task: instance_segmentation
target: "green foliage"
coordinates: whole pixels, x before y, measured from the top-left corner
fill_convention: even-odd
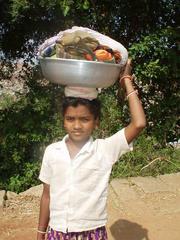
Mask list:
[[[94,135],[95,135],[95,139],[96,137],[100,138],[104,138],[111,135],[119,130],[123,125],[122,121],[121,120],[122,116],[122,112],[120,110],[120,106],[117,100],[116,88],[115,86],[104,90],[103,90],[99,97],[102,107],[102,114],[100,121],[100,125],[98,129],[96,131]]]
[[[75,8],[85,10],[89,9],[90,5],[89,1],[87,0],[81,0],[77,1],[69,0],[57,0],[53,1],[49,0],[41,0],[37,2],[38,1],[22,0],[12,0],[10,6],[10,11],[9,11],[13,21],[17,21],[18,18],[22,16],[27,14],[28,10],[32,10],[31,9],[36,7],[41,8],[47,11],[53,11],[55,8],[62,12],[64,16],[66,16],[71,13],[69,13],[71,9]]]
[[[178,80],[180,76],[178,68],[179,62],[177,47],[177,36],[172,29],[166,29],[144,37],[138,42],[140,43],[135,43],[130,47],[129,52],[133,60],[134,64],[134,71],[137,77],[137,83],[139,86],[142,97],[143,104],[146,110],[149,125],[147,130],[152,133],[162,144],[166,145],[167,141],[170,141],[179,138],[178,127],[178,120],[179,116],[178,111],[179,102],[178,85]]]
[[[15,58],[22,57],[28,52],[34,53],[34,48],[47,38],[55,34],[61,30],[72,27],[73,25],[80,26],[86,26],[92,28],[108,35],[121,42],[127,47],[134,42],[137,42],[141,37],[149,34],[157,30],[170,26],[176,29],[178,13],[177,15],[178,3],[174,0],[168,0],[152,1],[148,0],[135,1],[117,0],[112,2],[100,0],[99,1],[79,0],[75,1],[71,0],[42,0],[38,1],[34,0],[0,0],[1,29],[2,49],[3,50],[7,60],[7,55],[9,54]]]
[[[28,4],[28,0],[12,0],[10,13],[11,13],[13,19],[15,19],[25,11],[29,9],[30,7],[29,2]]]
[[[7,190],[19,193],[33,186],[34,186],[41,182],[39,180],[38,182],[38,177],[39,173],[40,165],[39,161],[38,161],[34,163],[28,163],[28,162],[24,164],[21,174],[16,174],[11,177],[10,178],[8,183],[7,184]]]
[[[135,143],[133,152],[128,153],[122,156],[118,162],[114,165],[112,173],[111,178],[124,177],[147,176],[156,176],[160,174],[169,173],[180,172],[180,160],[179,162],[180,149],[175,149],[170,146],[163,147],[159,143],[155,137],[147,136],[147,133],[145,133],[140,135],[138,139]]]
[[[61,99],[58,95],[62,91],[56,89],[50,84],[43,86],[33,79],[28,79],[28,80],[31,87],[26,95],[15,101],[11,102],[11,104],[3,105],[0,115],[0,130],[1,134],[0,139],[0,157],[1,161],[0,172],[0,183],[1,187],[7,187],[11,189],[16,188],[16,191],[23,190],[28,186],[37,182],[37,178],[31,179],[31,174],[37,175],[37,169],[42,159],[44,148],[47,144],[60,137],[64,134],[60,122],[59,111],[55,102]],[[32,165],[32,172],[29,171]],[[10,178],[9,183],[6,182]],[[17,188],[15,187],[15,183],[17,184]]]
[[[44,84],[44,80],[39,75],[39,69],[34,68],[35,56],[37,52],[37,46],[46,39],[65,29],[74,25],[89,27],[106,34],[125,45],[128,49],[134,64],[134,71],[138,79],[137,83],[148,121],[147,132],[141,135],[135,145],[135,151],[124,156],[115,166],[112,177],[121,176],[150,175],[179,171],[178,151],[166,146],[168,141],[173,141],[179,139],[178,126],[178,114],[179,98],[178,87],[179,69],[178,46],[177,15],[178,2],[174,0],[168,0],[152,1],[148,0],[134,1],[113,1],[65,0],[42,0],[38,1],[32,0],[1,0],[0,4],[1,26],[1,56],[0,75],[1,79],[10,79],[16,62],[20,59],[25,63],[22,73],[29,90],[28,94],[11,96],[5,95],[0,95],[0,157],[1,161],[0,170],[0,187],[19,192],[24,190],[30,186],[36,184],[40,164],[45,146],[51,142],[60,139],[64,134],[62,123],[59,112],[62,93],[62,89],[50,84]],[[123,93],[117,93],[117,85],[102,91],[100,98],[103,106],[100,127],[94,134],[96,138],[109,136],[127,124],[130,120],[127,104],[123,98]],[[159,160],[152,162],[155,158]],[[149,166],[142,169],[151,162]]]
[[[9,94],[1,94],[0,99],[0,110],[2,110],[8,108],[13,104],[14,100],[14,96],[13,96]]]

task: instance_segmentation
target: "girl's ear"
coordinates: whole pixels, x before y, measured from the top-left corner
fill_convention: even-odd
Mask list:
[[[98,129],[100,124],[99,118],[98,117],[95,121],[95,129]]]

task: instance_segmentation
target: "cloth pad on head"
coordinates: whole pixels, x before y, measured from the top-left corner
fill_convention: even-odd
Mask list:
[[[86,99],[91,100],[95,99],[96,97],[97,99],[98,94],[98,90],[95,88],[80,87],[76,87],[66,86],[65,89],[65,96],[68,97],[77,97]]]

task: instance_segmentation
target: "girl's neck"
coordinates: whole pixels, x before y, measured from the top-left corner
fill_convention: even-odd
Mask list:
[[[88,140],[87,138],[87,141],[80,142],[76,142],[69,138],[66,140],[66,144],[71,158],[72,160],[78,153],[87,142]]]

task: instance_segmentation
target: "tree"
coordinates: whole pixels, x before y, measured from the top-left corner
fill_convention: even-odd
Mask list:
[[[135,65],[135,72],[138,79],[139,84],[143,98],[144,105],[146,109],[149,125],[148,128],[148,132],[157,137],[157,138],[161,144],[166,145],[168,141],[174,141],[179,139],[178,124],[179,116],[178,112],[179,100],[178,86],[179,72],[178,66],[180,62],[178,56],[178,52],[177,45],[178,37],[172,28],[167,28],[167,29],[156,32],[147,36],[143,37],[139,43],[134,44],[130,47],[129,51],[134,61]]]
[[[26,94],[18,95],[18,101],[7,103],[0,111],[0,158],[2,163],[0,169],[0,185],[7,185],[9,189],[19,191],[34,183],[32,179],[37,177],[39,160],[42,156],[42,151],[39,151],[43,146],[63,135],[62,128],[58,128],[60,124],[58,113],[59,103],[55,99],[61,99],[62,89],[57,86],[46,83],[42,79],[36,57],[38,47],[45,39],[54,35],[60,31],[76,25],[89,27],[108,35],[125,45],[133,59],[135,72],[138,79],[138,83],[148,118],[148,134],[158,139],[160,145],[165,145],[169,141],[178,139],[178,115],[179,97],[177,92],[179,75],[178,66],[179,62],[178,57],[177,13],[178,3],[174,0],[142,0],[138,1],[126,0],[118,0],[114,1],[106,0],[57,0],[53,1],[47,0],[0,0],[0,26],[1,56],[0,73],[1,79],[11,79],[12,73],[20,59],[22,63],[22,75],[29,90]],[[110,113],[106,113],[109,109],[104,105],[103,111],[106,117],[106,122],[102,120],[103,131],[96,134],[103,135],[111,134],[119,128],[118,118],[122,119],[124,125],[128,120],[126,105],[121,106],[121,112],[117,110],[116,94],[117,86],[115,85],[100,95],[104,103],[112,106]],[[108,117],[109,127],[106,123]]]
[[[32,52],[38,44],[46,38],[53,35],[59,31],[70,27],[76,25],[88,26],[101,32],[105,33],[122,42],[127,47],[134,42],[138,41],[142,35],[146,35],[158,29],[162,29],[168,26],[175,27],[177,26],[177,11],[178,5],[175,0],[163,0],[153,1],[149,0],[131,1],[120,0],[112,1],[106,0],[101,1],[93,0],[80,0],[76,1],[70,0],[57,0],[53,1],[47,0],[36,1],[24,0],[1,0],[1,19],[2,47],[5,53],[9,53],[17,57],[23,53]]]

